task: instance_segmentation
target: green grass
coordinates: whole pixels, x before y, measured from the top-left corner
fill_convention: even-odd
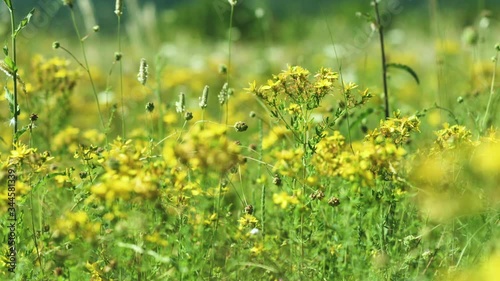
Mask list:
[[[132,20],[126,8],[115,26],[100,26],[99,32],[88,31],[92,36],[81,37],[77,16],[73,15],[78,39],[36,36],[29,41],[22,37],[16,42],[19,79],[8,78],[0,80],[3,87],[20,98],[1,100],[3,108],[19,104],[19,129],[9,129],[7,122],[0,124],[0,178],[2,242],[1,278],[16,280],[494,280],[498,274],[500,161],[494,157],[499,154],[497,63],[499,51],[493,36],[500,28],[495,21],[482,29],[475,20],[479,41],[463,38],[461,24],[434,11],[429,23],[436,30],[430,37],[421,25],[401,23],[403,15],[412,23],[416,17],[403,9],[383,31],[386,60],[380,60],[380,43],[375,36],[362,47],[354,43],[368,38],[365,19],[355,21],[354,16],[309,18],[300,26],[304,33],[297,38],[274,41],[270,14],[261,12],[252,34],[259,39],[244,40],[234,28],[223,38],[209,42],[183,34],[182,25],[162,45],[149,41],[158,30],[152,25],[140,34],[127,27],[148,25],[147,21]],[[223,16],[221,24],[237,27],[247,13],[248,5],[225,3],[227,13],[212,13]],[[8,273],[9,238],[13,206],[15,210],[16,273]],[[149,64],[147,79],[137,80],[140,59]],[[14,112],[0,111],[1,120],[13,119]],[[372,7],[366,6],[367,20],[376,20]],[[384,92],[391,109],[387,119]],[[52,41],[60,41],[58,50],[51,50]],[[1,69],[11,74],[7,60]],[[17,85],[18,80],[26,87],[26,93]],[[120,72],[112,74],[119,61]],[[387,87],[383,87],[382,76],[387,78]],[[394,65],[382,68],[381,62]]]

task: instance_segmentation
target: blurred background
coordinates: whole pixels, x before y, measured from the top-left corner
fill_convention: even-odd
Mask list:
[[[465,112],[464,105],[483,104],[490,85],[493,66],[490,59],[494,54],[494,45],[500,41],[499,22],[500,0],[421,0],[382,0],[380,4],[382,22],[385,27],[388,61],[408,65],[419,75],[420,85],[405,72],[395,71],[390,73],[391,104],[406,114],[443,106],[451,112],[458,110]],[[300,65],[314,72],[323,66],[342,70],[344,79],[370,89],[376,97],[373,101],[375,107],[381,105],[381,68],[378,35],[371,26],[370,17],[375,16],[370,1],[324,0],[308,1],[272,0],[239,0],[235,7],[232,33],[232,87],[240,94],[250,81],[263,82],[289,65]],[[205,84],[218,89],[226,79],[218,73],[220,66],[228,64],[228,43],[230,6],[227,0],[162,1],[158,0],[123,0],[122,37],[124,73],[130,82],[129,92],[138,93],[130,106],[131,111],[141,109],[149,97],[136,83],[139,59],[146,58],[150,65],[150,80],[163,82],[162,94],[167,108],[172,107],[180,91],[186,92],[194,105]],[[18,21],[34,7],[37,12],[19,40],[19,64],[28,68],[34,55],[39,54],[47,58],[58,56],[73,60],[67,53],[52,50],[52,42],[57,41],[80,57],[80,47],[72,25],[70,12],[61,0],[27,0],[14,2]],[[117,17],[114,13],[115,1],[79,0],[74,2],[74,10],[81,33],[90,35],[85,41],[90,64],[94,66],[100,89],[116,88],[116,73],[106,76],[117,50]],[[9,18],[4,3],[0,7],[0,35],[5,46],[9,44]],[[430,128],[439,127],[443,122],[455,120],[438,109],[427,115]],[[98,34],[91,31],[96,24],[100,26]],[[458,104],[458,98],[463,98],[466,102]]]

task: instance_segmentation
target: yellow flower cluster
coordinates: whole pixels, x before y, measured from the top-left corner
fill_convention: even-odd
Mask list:
[[[323,97],[332,92],[338,80],[338,73],[334,72],[330,69],[322,67],[311,82],[310,77],[310,72],[299,66],[289,66],[288,69],[277,75],[273,75],[273,78],[267,81],[267,84],[257,87],[256,82],[251,83],[246,90],[260,98],[268,105],[275,107],[284,102],[288,102],[297,105],[305,105],[308,109],[313,109],[318,107]],[[296,107],[291,111],[297,111]]]
[[[69,67],[70,61],[59,57],[55,57],[48,60],[39,55],[38,55],[33,58],[32,63],[33,73],[37,83],[33,89],[37,91],[62,92],[71,91],[76,85],[77,80],[81,77],[82,73],[78,70],[71,70]]]
[[[40,153],[38,153],[36,148],[30,148],[26,145],[18,142],[15,146],[14,150],[11,151],[11,154],[8,158],[6,164],[13,165],[25,164],[29,166],[31,170],[37,173],[47,173],[49,170],[49,164],[48,162],[54,159],[47,151]]]
[[[274,172],[278,172],[282,175],[287,176],[292,176],[296,175],[304,168],[303,164],[303,160],[304,152],[301,148],[296,148],[298,149],[276,151],[274,156],[277,161],[274,166]]]
[[[262,143],[262,149],[266,150],[274,146],[278,141],[283,140],[284,140],[292,135],[291,131],[290,131],[284,126],[275,126],[269,134],[263,138]]]
[[[396,112],[394,118],[390,118],[386,120],[382,120],[380,123],[380,126],[371,132],[366,136],[366,140],[377,143],[383,143],[387,138],[393,143],[398,146],[402,145],[408,142],[410,138],[410,133],[415,132],[419,132],[420,121],[417,116],[401,117],[399,112]]]
[[[399,168],[406,152],[400,145],[409,140],[411,131],[418,131],[419,120],[415,117],[393,118],[388,120],[382,121],[380,127],[376,129],[365,137],[364,141],[360,143],[353,143],[352,148],[346,144],[345,139],[338,131],[320,141],[316,147],[316,152],[313,157],[312,161],[317,171],[322,174],[333,177],[339,177],[352,182],[358,182],[365,186],[374,184],[374,180],[379,176],[385,179],[397,177]]]
[[[55,150],[59,150],[64,149],[68,151],[70,153],[75,153],[78,149],[78,145],[79,139],[80,129],[75,127],[70,126],[60,131],[53,137],[52,144],[52,148]]]
[[[500,139],[495,131],[490,131],[488,135],[472,142],[470,131],[465,127],[456,125],[452,126],[445,124],[445,128],[436,132],[437,137],[434,146],[430,149],[431,153],[423,153],[417,157],[413,164],[414,168],[411,173],[411,178],[415,185],[419,187],[418,201],[421,206],[422,211],[426,212],[432,220],[445,220],[457,216],[483,210],[496,205],[500,204],[498,188],[500,184],[500,163],[494,156],[500,154]]]
[[[103,152],[100,161],[104,167],[105,171],[98,183],[94,184],[90,189],[91,193],[96,197],[104,200],[109,204],[116,199],[133,200],[139,200],[156,198],[158,190],[158,173],[151,171],[142,160],[144,155],[143,152],[136,148],[130,140],[123,142],[118,138],[111,144],[109,149]]]
[[[98,222],[92,222],[85,211],[78,211],[76,212],[69,212],[60,218],[56,220],[54,234],[53,232],[53,237],[57,239],[66,237],[72,240],[76,239],[78,235],[78,237],[82,237],[88,240],[94,240],[100,232],[101,224]]]
[[[465,126],[455,125],[451,126],[446,122],[443,129],[436,132],[437,138],[435,143],[439,149],[452,149],[458,147],[462,144],[473,144],[472,138],[472,134]]]
[[[254,228],[256,227],[258,223],[258,219],[254,216],[250,214],[245,214],[238,220],[239,224],[239,228],[240,230],[246,228]]]
[[[175,158],[192,169],[208,170],[220,173],[226,172],[240,162],[240,148],[235,142],[228,139],[226,135],[227,127],[216,124],[205,124],[204,128],[200,126],[194,128],[185,136],[183,141],[179,144],[175,145],[174,150]],[[164,157],[171,157],[171,148],[167,148],[164,152]]]
[[[280,206],[282,209],[286,209],[289,205],[295,205],[299,204],[299,200],[298,200],[297,196],[300,195],[300,192],[293,196],[284,191],[281,191],[283,192],[273,194],[273,203]]]

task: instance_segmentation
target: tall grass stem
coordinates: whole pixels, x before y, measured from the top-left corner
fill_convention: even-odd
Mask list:
[[[482,131],[486,130],[489,125],[489,120],[491,107],[493,102],[493,98],[495,93],[495,84],[496,76],[498,61],[498,55],[499,51],[497,49],[495,56],[493,57],[494,65],[491,82],[490,88],[490,92],[486,110],[483,118],[482,123],[481,129]]]
[[[122,61],[123,57],[119,60],[119,64],[120,88],[121,109],[122,125],[122,138],[124,142],[126,139],[125,113],[124,104],[123,81],[123,65]],[[121,15],[117,13],[117,31],[118,53],[122,55],[121,36]]]
[[[226,82],[228,86],[228,91],[229,93],[230,85],[230,78],[232,67],[231,68],[232,50],[232,34],[233,22],[234,10],[234,6],[235,5],[231,4],[230,18],[228,34],[228,61],[226,78]],[[228,121],[229,115],[229,97],[228,95],[225,102],[226,104],[226,112],[225,123],[226,127],[229,123],[229,119]]]
[[[81,47],[82,53],[84,60],[84,68],[87,73],[90,82],[92,87],[92,89],[96,103],[102,127],[105,131],[106,128],[104,120],[102,114],[99,101],[95,84],[91,73],[85,48],[85,45],[80,34],[76,19],[75,14],[72,8],[70,8],[70,12],[73,26],[75,30],[79,42]]]
[[[15,15],[13,7],[8,7],[9,9],[11,28],[11,43],[12,55],[12,59],[14,66],[16,66],[13,70],[12,80],[13,80],[14,103],[13,123],[13,148],[14,146],[14,142],[18,129],[18,102],[17,81],[17,63],[16,65],[17,57],[16,36],[14,36],[15,32]]]
[[[376,15],[376,22],[378,29],[380,45],[381,53],[382,67],[383,83],[385,110],[385,118],[389,118],[390,115],[389,100],[387,81],[387,65],[385,49],[384,36],[384,27],[381,21],[378,3],[378,0],[374,0],[373,2]]]

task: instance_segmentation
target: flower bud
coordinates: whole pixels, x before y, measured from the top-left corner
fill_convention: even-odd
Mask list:
[[[140,67],[139,72],[137,76],[138,77],[138,81],[144,86],[146,84],[148,76],[148,65],[146,59],[142,58],[140,62]]]
[[[121,16],[123,14],[122,9],[122,1],[120,0],[116,0],[115,5],[115,9],[114,13],[118,16]]]
[[[206,108],[208,104],[208,99],[209,87],[207,84],[204,88],[202,95],[199,99],[200,100],[199,105],[201,109],[205,109]]]
[[[236,122],[234,126],[237,132],[242,132],[247,130],[248,129],[248,125],[244,122],[239,121],[237,122]]]
[[[179,101],[178,101],[175,103],[176,107],[176,111],[177,113],[181,113],[185,111],[185,95],[182,91],[179,95]]]
[[[146,105],[146,109],[148,112],[152,112],[153,111],[155,107],[153,102],[148,102]]]

